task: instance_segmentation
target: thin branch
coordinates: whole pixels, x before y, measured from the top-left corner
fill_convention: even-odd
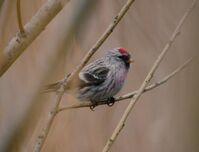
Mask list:
[[[21,9],[20,0],[17,0],[16,11],[17,9],[17,16],[18,24],[21,34],[24,34],[25,32],[22,22],[21,11]]]
[[[75,7],[72,12],[71,15],[72,20],[71,21],[65,32],[64,41],[60,49],[59,48],[57,52],[60,52],[60,50],[67,50],[71,41],[71,38],[74,33],[77,30],[75,29],[79,29],[87,14],[88,15],[92,13],[88,13],[90,9],[93,5],[97,3],[98,2],[87,0],[85,0],[77,3],[76,3]],[[50,129],[55,118],[57,109],[58,109],[62,97],[64,93],[64,84],[63,86],[62,84],[57,93],[57,95],[54,103],[55,103],[50,113],[47,121],[42,131],[39,135],[37,139],[36,143],[34,147],[34,152],[40,152],[46,140]]]
[[[56,101],[54,102],[56,103],[50,115],[45,128],[43,130],[41,134],[42,135],[39,135],[38,141],[36,144],[35,148],[35,152],[39,152],[41,149],[46,139],[52,124],[56,115],[56,111],[58,110],[59,105],[61,101],[62,96],[66,87],[66,86],[70,86],[70,85],[75,78],[81,70],[88,62],[89,60],[92,56],[99,48],[110,35],[121,20],[129,9],[132,4],[135,1],[133,0],[128,0],[127,2],[122,8],[118,14],[114,19],[113,21],[99,39],[88,52],[85,56],[80,64],[70,75],[71,76],[66,76],[62,82],[63,82],[58,92]]]
[[[188,60],[183,64],[173,71],[173,72],[166,76],[162,79],[159,81],[152,84],[144,89],[143,93],[146,92],[150,91],[150,90],[154,89],[159,86],[165,83],[170,79],[175,76],[175,75],[186,67],[192,60],[192,58]],[[92,103],[90,102],[82,102],[68,106],[60,108],[56,111],[57,115],[60,111],[61,112],[65,110],[69,110],[72,109],[88,107],[92,106]],[[131,92],[119,97],[116,97],[115,100],[117,102],[127,99],[129,99],[136,95],[138,91],[138,90]],[[105,105],[106,103],[106,101],[101,101],[103,102],[98,102],[98,105],[97,106],[101,105]]]
[[[34,152],[40,152],[42,147],[43,147],[44,143],[46,139],[50,129],[55,118],[57,109],[58,109],[59,105],[60,104],[63,93],[59,93],[61,94],[57,95],[55,106],[54,107],[56,108],[53,108],[54,110],[55,111],[51,111],[47,121],[46,127],[44,128],[38,137],[37,141],[34,147]]]
[[[111,23],[107,29],[89,51],[83,59],[79,66],[75,69],[69,77],[67,76],[65,77],[61,86],[58,92],[56,93],[58,93],[55,106],[50,114],[46,127],[43,130],[41,134],[39,137],[34,149],[35,152],[39,152],[41,149],[48,135],[50,129],[57,113],[56,111],[58,110],[60,102],[64,92],[66,85],[69,86],[72,81],[83,67],[87,64],[89,60],[92,56],[99,48],[108,37],[113,31],[122,18],[126,13],[130,7],[134,0],[128,0],[116,17],[115,17],[113,22]]]
[[[26,37],[22,36],[22,34],[18,33],[17,33],[15,37],[12,38],[6,48],[2,51],[0,65],[0,77],[3,75],[14,62],[24,51],[35,39],[45,28],[49,22],[53,19],[62,8],[65,3],[61,2],[61,0],[48,0],[38,11],[32,18],[24,27],[24,31],[26,31]]]
[[[111,148],[114,142],[118,136],[125,125],[125,123],[130,113],[138,100],[142,94],[146,87],[149,83],[153,76],[153,75],[159,66],[159,65],[165,56],[168,51],[170,47],[173,43],[179,32],[179,31],[185,20],[192,10],[196,3],[194,0],[191,6],[185,13],[179,22],[170,39],[168,43],[167,43],[162,51],[156,60],[151,69],[147,75],[145,79],[142,84],[138,90],[136,95],[134,95],[131,101],[125,111],[120,120],[118,124],[113,132],[113,133],[107,142],[105,146],[102,151],[103,152],[108,152]]]
[[[81,70],[88,62],[92,56],[99,48],[105,41],[110,35],[121,20],[125,15],[131,6],[133,4],[134,0],[128,0],[117,15],[118,16],[115,16],[113,21],[108,27],[106,30],[101,36],[98,40],[92,47],[85,56],[78,67],[73,71],[69,77],[65,77],[65,79],[63,81],[64,84],[63,84],[65,87],[67,83],[68,87],[70,84],[75,78]]]

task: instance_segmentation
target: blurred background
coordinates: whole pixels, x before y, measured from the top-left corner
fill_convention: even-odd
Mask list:
[[[61,12],[54,18],[46,28],[16,61],[0,79],[0,151],[32,151],[38,135],[44,126],[48,116],[49,112],[54,104],[56,96],[54,93],[36,95],[39,91],[39,86],[54,82],[64,77],[64,75],[71,72],[75,68],[86,53],[99,38],[125,3],[127,0],[100,0],[79,28],[73,34],[70,45],[58,59],[56,65],[49,71],[48,59],[62,44],[66,43],[64,32],[67,25],[70,24],[70,15],[74,1],[72,0],[65,5]],[[151,91],[146,93],[142,96],[129,117],[125,126],[112,148],[111,151],[116,152],[129,152],[133,151],[142,152],[185,152],[189,151],[194,152],[199,152],[199,116],[198,118],[199,96],[198,92],[199,86],[199,62],[198,57],[199,41],[199,5],[196,6],[181,29],[181,33],[167,54],[153,78],[152,82],[156,82],[171,72],[186,61],[190,57],[195,56],[194,62],[188,66],[165,84]],[[180,19],[191,4],[192,0],[136,0],[128,12],[105,43],[100,48],[91,61],[103,55],[106,51],[116,47],[125,47],[130,51],[135,61],[131,69],[124,87],[119,95],[134,91],[140,86],[150,68],[168,40],[178,23]],[[101,106],[97,107],[94,112],[87,108],[76,109],[62,112],[57,115],[43,148],[41,152],[97,152],[102,150],[107,140],[110,136],[121,117],[130,100],[126,100],[116,103],[113,107]],[[16,11],[16,2],[12,0],[0,1],[0,52],[6,47],[11,38],[15,35],[18,30]],[[42,5],[47,0],[21,0],[23,24],[27,23]],[[68,105],[78,102],[76,98],[69,94],[65,94],[62,99],[61,106]],[[43,76],[45,72],[48,72],[44,82]]]

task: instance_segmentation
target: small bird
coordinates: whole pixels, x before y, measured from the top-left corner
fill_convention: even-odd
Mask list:
[[[85,66],[80,72],[77,79],[76,84],[69,88],[70,89],[76,90],[75,93],[77,97],[80,101],[91,101],[92,103],[91,109],[92,111],[99,101],[107,101],[107,105],[111,106],[114,104],[115,100],[114,96],[120,91],[123,85],[130,67],[130,65],[133,61],[131,58],[131,56],[125,48],[115,48],[109,51],[108,51],[106,55],[101,58],[98,59]],[[52,91],[56,91],[60,88],[61,81],[54,83],[47,86],[46,89],[47,92]],[[66,91],[67,93],[67,88]]]

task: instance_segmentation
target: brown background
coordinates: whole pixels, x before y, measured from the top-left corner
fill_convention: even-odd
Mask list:
[[[167,83],[143,95],[136,105],[127,122],[124,129],[113,146],[111,151],[116,152],[129,152],[133,151],[142,152],[199,152],[199,133],[198,129],[199,125],[198,108],[199,104],[198,100],[199,74],[198,68],[199,30],[199,5],[197,5],[186,21],[181,30],[181,34],[177,39],[164,60],[161,64],[152,81],[155,82],[168,74],[191,56],[195,56],[195,61],[188,67],[173,78]],[[66,24],[70,23],[68,16],[72,10],[73,1],[67,4],[63,9],[37,38],[26,50],[13,65],[0,79],[0,151],[3,151],[6,146],[15,151],[32,151],[37,136],[40,132],[45,123],[48,113],[52,106],[55,98],[55,94],[45,94],[35,100],[34,95],[37,87],[41,82],[40,78],[44,70],[48,67],[47,60],[48,55],[58,47],[59,42],[63,40],[63,32]],[[120,46],[128,48],[132,54],[135,61],[131,69],[124,87],[120,93],[120,95],[130,92],[138,88],[142,82],[150,68],[168,40],[175,28],[178,22],[186,10],[191,4],[192,0],[136,0],[128,13],[119,24],[116,29],[95,55],[92,60],[101,56],[109,49]],[[102,106],[96,108],[94,112],[87,108],[65,111],[59,114],[53,124],[42,151],[47,152],[88,152],[101,151],[107,140],[112,133],[127,105],[129,100],[126,100],[116,104],[112,107]],[[65,73],[70,73],[73,69],[105,30],[119,10],[125,4],[126,0],[101,0],[88,18],[85,23],[81,25],[81,29],[74,33],[71,46],[59,59],[59,62],[49,75],[46,83],[53,82],[63,77]],[[5,0],[0,9],[0,50],[2,51],[9,41],[15,34],[18,30],[15,6],[15,1],[11,0]],[[23,22],[27,23],[46,0],[21,0]],[[66,93],[62,100],[62,105],[71,104],[77,102],[76,98]]]

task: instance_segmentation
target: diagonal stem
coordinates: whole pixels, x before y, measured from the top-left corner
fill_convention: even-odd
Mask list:
[[[160,54],[157,58],[151,69],[147,75],[145,79],[138,90],[137,94],[134,96],[133,97],[131,101],[126,109],[119,122],[105,146],[102,151],[103,152],[108,152],[111,148],[114,142],[120,133],[123,128],[130,113],[138,100],[142,94],[147,85],[148,85],[159,65],[165,56],[169,49],[173,43],[178,34],[181,27],[185,21],[185,20],[192,10],[196,3],[196,1],[194,0],[191,6],[185,13],[179,22],[176,28],[170,38],[168,43],[166,44],[164,48]]]
[[[192,59],[193,58],[189,59],[183,64],[176,69],[171,73],[163,78],[159,81],[152,84],[145,88],[143,92],[144,92],[144,93],[152,90],[165,83],[173,77],[187,66],[192,60]],[[75,104],[68,106],[59,108],[56,112],[58,114],[60,112],[65,111],[63,110],[68,110],[72,109],[88,107],[92,106],[92,103],[90,102],[80,102],[82,103]],[[136,91],[131,92],[119,97],[116,97],[115,100],[117,102],[127,99],[129,99],[136,95],[138,91],[139,90],[134,90]],[[98,105],[98,106],[100,105],[104,105],[108,103],[105,101],[101,101],[103,102],[99,102]]]
[[[70,85],[70,84],[75,78],[81,70],[88,62],[93,55],[105,41],[111,34],[115,28],[121,20],[125,15],[131,6],[133,4],[134,0],[128,0],[124,6],[122,8],[119,13],[115,16],[113,21],[108,27],[106,30],[101,36],[98,40],[91,48],[85,56],[81,62],[81,63],[71,74],[68,78],[66,76],[65,78],[63,82],[65,83],[62,85],[66,86],[66,84],[69,85]]]
[[[85,18],[88,12],[93,5],[96,4],[94,1],[92,2],[88,0],[86,0],[76,3],[74,10],[71,14],[71,18],[72,18],[70,25],[64,30],[67,30],[63,33],[65,33],[64,40],[65,40],[60,47],[57,52],[59,55],[63,50],[67,50],[67,49],[71,41],[72,34],[74,33],[76,29],[78,29],[82,22]],[[54,103],[55,103],[50,113],[46,123],[41,133],[38,135],[36,143],[34,147],[34,152],[40,152],[46,140],[51,127],[55,118],[57,109],[58,109],[62,97],[64,93],[64,86],[62,85],[59,89]]]
[[[52,111],[45,127],[40,135],[39,134],[38,140],[35,146],[35,152],[36,152],[40,151],[46,139],[53,122],[56,115],[56,111],[58,110],[59,105],[61,101],[62,96],[66,87],[69,86],[70,86],[70,84],[75,78],[79,72],[88,62],[92,56],[99,48],[105,41],[110,35],[121,20],[129,9],[132,4],[135,1],[133,0],[128,0],[127,2],[122,8],[118,14],[114,19],[113,21],[102,35],[99,39],[88,52],[85,56],[80,64],[70,75],[65,77],[61,86],[58,93],[56,101],[55,101],[56,103]]]
[[[3,75],[15,61],[36,38],[45,28],[52,19],[60,12],[64,5],[64,3],[59,0],[48,0],[37,12],[31,19],[24,27],[24,31],[26,32],[26,36],[24,36],[20,33],[16,33],[16,36],[13,37],[8,44],[2,51],[3,52],[0,57],[1,58],[0,63],[0,77],[4,76]],[[18,13],[20,10],[21,9],[18,9]],[[19,4],[19,0],[18,0],[18,2]]]

